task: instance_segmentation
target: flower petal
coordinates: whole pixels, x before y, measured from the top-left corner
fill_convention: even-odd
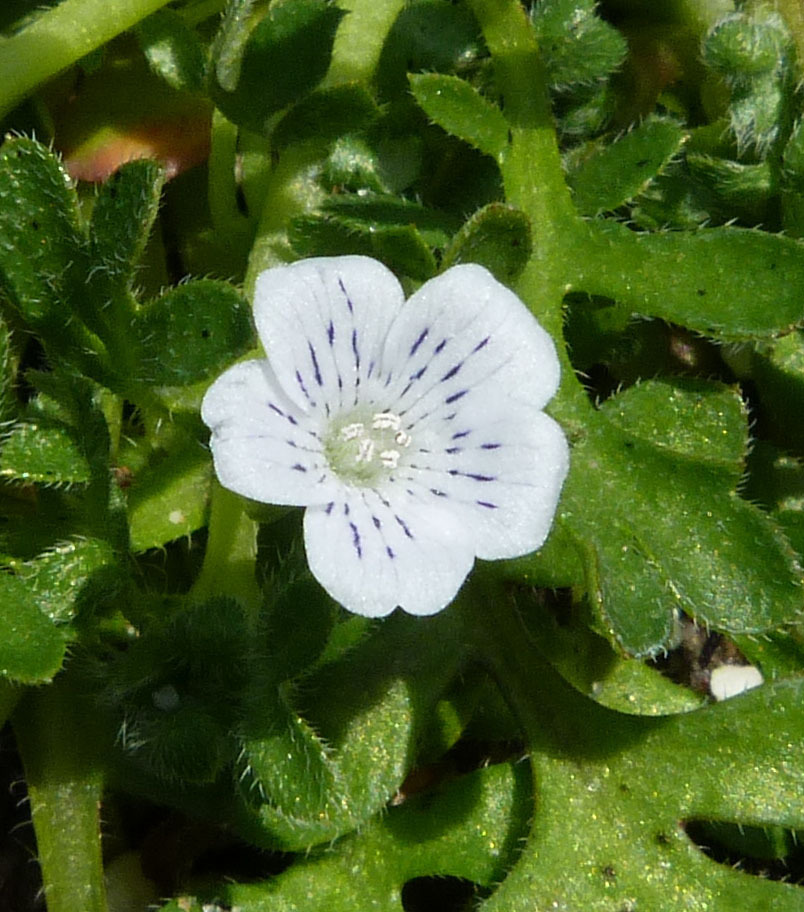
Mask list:
[[[427,426],[416,434],[416,445],[397,474],[398,481],[451,510],[471,532],[476,556],[485,559],[510,558],[534,551],[543,544],[549,532],[569,463],[569,451],[563,432],[555,421],[539,410],[497,401],[488,391],[471,399],[451,420],[428,419]]]
[[[405,418],[407,430],[435,412],[452,413],[456,403],[477,389],[486,391],[490,381],[502,397],[540,409],[552,396],[558,387],[560,366],[552,340],[519,299],[482,267],[470,264],[455,267],[424,284],[405,304],[386,339],[383,355],[383,371],[391,378],[386,407]]]
[[[452,512],[435,503],[428,505],[407,492],[392,502],[370,489],[351,489],[352,497],[334,501],[326,506],[307,508],[304,520],[304,534],[308,563],[313,574],[330,595],[350,611],[369,617],[385,616],[399,606],[413,615],[428,615],[439,611],[452,601],[472,567],[474,558],[471,543],[464,528]]]
[[[328,470],[324,456],[317,423],[302,411],[285,395],[267,361],[263,359],[247,361],[236,365],[222,374],[208,390],[202,402],[201,417],[212,431],[210,443],[217,476],[224,487],[257,501],[287,505],[303,505],[328,502],[341,487]]]
[[[257,279],[254,300],[254,315],[259,336],[278,379],[288,396],[304,411],[331,416],[354,406],[365,397],[361,389],[377,370],[382,344],[392,321],[404,302],[404,294],[395,276],[379,262],[361,255],[326,258],[313,258],[265,271]]]

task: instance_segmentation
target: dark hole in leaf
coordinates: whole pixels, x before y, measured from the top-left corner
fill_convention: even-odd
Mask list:
[[[38,221],[34,219],[34,220],[31,221],[31,226],[34,231],[39,230],[40,225]]]
[[[207,329],[203,329],[202,331],[201,329],[201,336],[204,340],[205,339],[209,338],[211,332]]]
[[[747,664],[746,660],[736,645],[722,634],[712,631],[708,631],[686,616],[682,616],[680,623],[680,641],[678,646],[663,656],[657,657],[652,663],[660,673],[676,683],[684,685],[700,692],[708,693],[710,676],[712,668],[725,664]]]
[[[697,292],[698,296],[705,296],[706,294],[706,290],[704,289],[698,289]]]
[[[642,159],[637,162],[637,167],[644,167],[648,164],[649,160],[647,159]]]
[[[445,876],[443,877],[421,877],[408,881],[402,888],[402,905],[405,912],[457,912],[467,912],[474,906],[478,893],[478,888],[474,883],[457,877]]]
[[[804,834],[781,827],[771,826],[767,827],[749,826],[729,822],[700,820],[685,821],[685,830],[689,838],[708,856],[717,862],[755,876],[798,885],[804,885]]]

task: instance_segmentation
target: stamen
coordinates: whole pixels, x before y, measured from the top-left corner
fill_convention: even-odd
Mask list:
[[[386,468],[397,469],[400,457],[400,453],[396,450],[384,450],[379,455],[380,461]]]
[[[358,450],[355,460],[357,462],[371,462],[373,459],[375,447],[374,441],[369,438],[364,438],[359,441]]]
[[[346,426],[341,429],[340,434],[341,438],[345,441],[351,440],[361,436],[364,430],[364,424],[360,422],[357,422]]]
[[[373,417],[372,428],[376,430],[385,430],[389,429],[397,431],[401,428],[401,420],[399,416],[387,411],[375,413]]]
[[[400,429],[395,435],[394,440],[399,446],[408,447],[411,442],[411,436],[404,431]]]

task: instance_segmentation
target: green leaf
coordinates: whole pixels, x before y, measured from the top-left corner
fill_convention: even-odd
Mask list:
[[[441,263],[441,270],[446,269],[457,263],[478,263],[489,269],[496,278],[504,284],[513,285],[530,258],[532,251],[531,229],[529,219],[521,210],[499,203],[491,203],[474,214],[461,228],[445,251]]]
[[[198,93],[203,91],[206,71],[205,53],[196,33],[180,14],[170,9],[162,9],[152,14],[138,24],[136,30],[143,52],[152,70],[170,86],[178,91]]]
[[[290,850],[304,850],[361,826],[391,798],[407,773],[429,711],[458,671],[462,644],[448,615],[425,620],[396,615],[377,627],[373,635],[305,679],[297,697],[285,687],[273,699],[258,690],[241,728],[245,736],[241,752],[243,799],[239,825],[243,834],[263,845]],[[303,700],[306,707],[301,713],[297,704]]]
[[[589,225],[591,244],[567,246],[565,263],[572,278],[572,288],[612,298],[643,315],[657,317],[723,340],[741,340],[781,334],[804,320],[804,302],[797,289],[804,287],[804,244],[796,240],[759,231],[730,228],[705,229],[695,232],[667,232],[655,234],[636,234],[621,225],[602,220]]]
[[[134,379],[141,383],[169,386],[186,385],[209,377],[247,351],[253,340],[248,307],[234,288],[227,283],[210,280],[197,280],[176,287],[146,306],[138,315],[131,329],[143,354]]]
[[[65,652],[65,639],[59,630],[37,605],[34,590],[19,579],[6,572],[0,571],[0,675],[25,684],[42,683],[51,679],[61,667]]]
[[[90,245],[92,265],[89,281],[99,289],[97,293],[102,297],[112,291],[129,290],[132,282],[132,274],[142,255],[156,217],[164,178],[164,171],[156,161],[140,160],[123,164],[102,186],[93,209],[90,227]]]
[[[233,122],[259,133],[266,131],[268,118],[277,111],[298,100],[321,80],[328,68],[336,29],[345,12],[324,0],[287,0],[272,7],[244,39],[250,3],[236,5],[222,29],[215,51],[214,79],[212,83],[212,97],[223,113]]]
[[[463,140],[488,155],[498,158],[507,147],[509,130],[507,122],[501,110],[482,96],[474,87],[464,80],[457,77],[437,74],[412,75],[409,78],[412,92],[418,103],[430,119],[449,133]]]
[[[366,128],[379,117],[379,108],[366,88],[358,84],[348,84],[314,91],[301,100],[282,116],[271,135],[272,149],[279,149],[291,143],[312,140],[324,142],[336,139],[344,133],[356,133]]]
[[[594,149],[588,157],[582,159],[568,175],[568,183],[573,192],[573,200],[580,214],[594,216],[616,209],[642,192],[680,150],[687,135],[677,121],[658,117],[650,117],[612,144]]]
[[[0,429],[7,422],[14,418],[18,408],[17,397],[15,388],[16,368],[14,353],[12,349],[12,338],[10,330],[5,320],[0,314]]]
[[[131,549],[137,552],[164,545],[168,542],[191,533],[202,527],[207,519],[209,489],[212,473],[208,452],[186,440],[183,448],[170,455],[158,454],[145,469],[137,473],[128,495],[128,509]]]
[[[701,382],[685,383],[647,382],[606,401],[583,442],[573,451],[573,463],[559,512],[579,541],[586,565],[588,593],[603,632],[627,652],[636,655],[654,654],[668,642],[675,612],[679,610],[715,629],[733,633],[754,633],[778,627],[797,618],[801,601],[800,573],[788,543],[772,521],[755,506],[739,498],[734,489],[740,475],[747,430],[742,403],[736,392]]]
[[[564,88],[574,84],[582,84],[602,79],[621,64],[627,53],[627,45],[624,37],[619,31],[596,15],[595,0],[543,0],[532,7],[532,19],[549,82],[552,86]]]
[[[21,422],[12,427],[0,446],[0,478],[17,482],[30,482],[48,484],[73,484],[89,482],[91,475],[91,469],[73,429],[65,424],[43,418],[42,420]]]
[[[804,332],[797,330],[769,344],[757,348],[752,357],[752,377],[757,385],[764,413],[768,416],[776,442],[793,450],[799,449],[804,443],[804,428],[798,418],[800,409],[804,403]]]
[[[90,610],[97,609],[102,600],[103,593],[116,590],[115,582],[120,572],[114,551],[109,543],[99,539],[81,538],[62,543],[33,560],[16,566],[19,579],[26,583],[34,593],[38,609],[53,621],[64,622],[71,619],[84,608]]]

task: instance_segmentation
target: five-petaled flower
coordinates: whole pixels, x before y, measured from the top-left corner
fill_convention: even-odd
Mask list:
[[[225,487],[259,502],[305,506],[304,539],[310,570],[326,590],[348,610],[367,616],[384,616],[398,606],[411,614],[426,615],[439,611],[453,599],[478,557],[489,560],[519,556],[539,548],[547,537],[568,466],[568,447],[559,425],[541,410],[558,388],[559,364],[552,340],[518,298],[479,265],[460,265],[427,282],[407,302],[395,276],[379,262],[360,256],[309,259],[263,272],[256,282],[253,315],[267,358],[239,363],[218,378],[204,396],[202,418],[212,431],[211,445],[217,477]]]

